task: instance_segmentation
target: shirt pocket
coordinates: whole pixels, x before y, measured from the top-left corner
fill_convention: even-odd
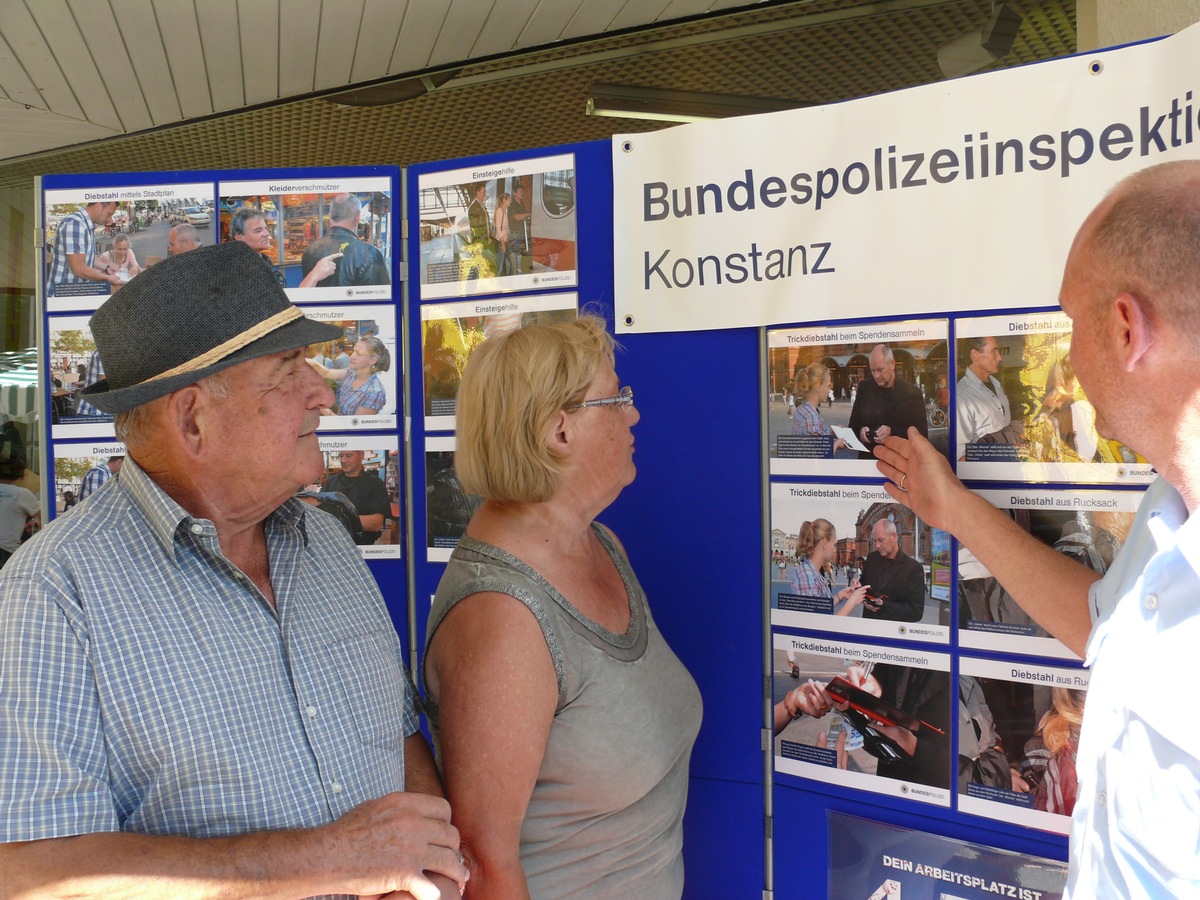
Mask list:
[[[338,640],[331,647],[331,655],[345,702],[358,735],[364,745],[386,749],[395,749],[403,742],[405,728],[404,719],[408,681],[399,657],[394,634],[382,630]]]

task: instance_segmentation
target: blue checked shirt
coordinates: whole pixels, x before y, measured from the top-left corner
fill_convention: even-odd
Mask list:
[[[83,387],[89,387],[102,379],[106,378],[102,361],[98,351],[93,351],[89,359]],[[83,415],[102,416],[103,412],[91,404],[81,395],[78,403],[77,414]],[[87,495],[83,494],[80,499]]]
[[[377,375],[373,374],[362,388],[353,388],[354,376],[352,372],[342,383],[339,389],[338,397],[339,413],[343,415],[355,415],[357,410],[364,407],[382,413],[386,404],[386,393]]]
[[[70,268],[66,258],[67,254],[84,254],[86,264],[91,267],[94,262],[94,224],[85,209],[81,208],[61,219],[55,234],[49,277],[50,286],[61,284],[80,284],[88,282],[74,275]]]
[[[83,477],[79,494],[79,500],[85,499],[95,492],[112,477],[112,470],[106,462],[89,469]]]
[[[213,523],[189,516],[127,458],[119,475],[23,546],[0,573],[0,841],[9,842],[109,831],[206,836],[315,826],[335,819],[361,803],[404,787],[403,739],[418,729],[399,641],[376,585],[342,525],[333,518],[290,499],[264,522],[278,612],[221,553]]]
[[[831,434],[831,429],[820,414],[811,403],[805,401],[796,405],[793,414],[793,434],[827,436]]]
[[[807,557],[802,557],[793,569],[792,584],[793,591],[797,596],[808,597],[832,598],[832,592],[829,585],[821,574]]]

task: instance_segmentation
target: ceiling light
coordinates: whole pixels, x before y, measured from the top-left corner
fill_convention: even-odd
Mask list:
[[[951,78],[962,76],[978,70],[1005,56],[1010,52],[1023,20],[1021,13],[1003,2],[993,4],[992,14],[987,24],[981,29],[967,33],[939,48],[937,55],[938,64],[944,76]]]
[[[326,95],[322,98],[338,107],[379,107],[412,100],[432,92],[438,87],[454,78],[461,69],[452,69],[433,73],[385,81],[339,93]]]
[[[800,101],[664,90],[632,86],[608,85],[593,85],[585,108],[586,115],[682,123],[785,110],[814,105]]]

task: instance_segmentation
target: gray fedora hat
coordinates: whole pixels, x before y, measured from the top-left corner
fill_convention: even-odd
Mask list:
[[[114,414],[144,404],[234,365],[266,355],[344,337],[341,327],[306,319],[279,286],[272,268],[257,252],[238,240],[171,256],[139,274],[110,297],[91,318],[90,324],[106,377],[82,392],[95,407]]]

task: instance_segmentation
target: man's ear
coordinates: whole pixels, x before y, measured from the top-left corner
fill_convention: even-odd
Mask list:
[[[208,449],[205,425],[206,398],[205,392],[196,385],[189,385],[174,392],[168,396],[165,417],[165,425],[174,433],[187,454],[198,459]]]
[[[1112,310],[1115,350],[1121,368],[1127,372],[1131,372],[1143,362],[1154,341],[1154,335],[1151,319],[1144,305],[1134,294],[1122,291],[1113,301]]]

